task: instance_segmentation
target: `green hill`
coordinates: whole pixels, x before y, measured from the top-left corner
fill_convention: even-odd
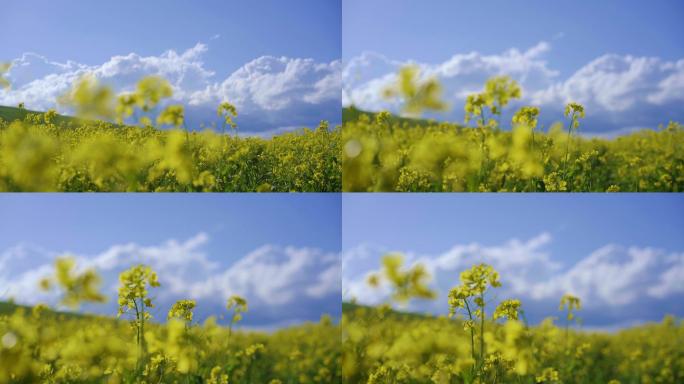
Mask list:
[[[33,307],[24,305],[17,304],[10,302],[4,301],[0,301],[0,316],[5,315],[11,315],[19,309],[23,309],[27,315],[31,313]],[[82,318],[91,317],[94,315],[86,315],[78,313],[73,312],[57,311],[53,309],[48,309],[42,314],[47,317],[72,318]]]
[[[0,106],[0,118],[6,121],[24,120],[28,114],[34,114],[43,115],[44,112],[30,110],[21,108],[5,106]],[[77,122],[78,119],[70,116],[58,115],[55,118],[55,122],[62,123]]]
[[[407,312],[392,308],[390,309],[383,310],[383,318],[391,318],[399,321],[402,320],[425,320],[438,318],[435,316],[427,313]],[[363,317],[367,316],[378,311],[378,307],[369,306],[348,302],[343,302],[342,307],[343,313],[347,315],[351,318],[354,318],[358,316]]]
[[[16,311],[16,309],[23,307],[9,302],[6,302],[0,301],[0,315],[10,314]]]
[[[403,117],[394,114],[390,114],[389,123],[398,123],[399,125],[420,126],[425,126],[443,123],[457,126],[461,125],[448,122],[440,122],[433,119],[427,119]],[[375,120],[375,118],[378,113],[361,110],[353,106],[349,107],[344,107],[342,111],[342,119],[343,123],[357,121],[362,115],[368,116],[371,120]]]

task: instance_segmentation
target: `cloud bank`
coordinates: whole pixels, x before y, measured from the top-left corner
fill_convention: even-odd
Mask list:
[[[162,244],[148,246],[131,243],[112,246],[95,255],[73,254],[80,268],[95,268],[103,278],[102,290],[109,298],[107,305],[86,305],[85,310],[111,315],[115,312],[119,273],[139,263],[151,266],[158,274],[161,288],[151,290],[155,304],[154,315],[157,320],[165,320],[166,314],[172,303],[180,299],[197,299],[196,319],[202,320],[209,316],[225,314],[225,304],[228,297],[237,293],[247,298],[250,310],[244,317],[243,325],[268,328],[310,320],[317,321],[324,312],[339,317],[340,280],[341,266],[338,254],[324,252],[318,249],[271,245],[264,245],[241,257],[229,265],[203,251],[210,237],[202,232],[184,241],[171,239]],[[59,299],[57,292],[45,293],[38,288],[38,281],[52,272],[54,259],[65,252],[48,251],[31,245],[21,244],[0,252],[0,299],[14,298],[18,303],[31,304],[42,302],[57,306]]]
[[[433,302],[414,302],[408,309],[421,310],[444,314],[448,312],[447,295],[450,288],[459,284],[458,277],[461,271],[482,262],[492,265],[501,275],[503,287],[497,290],[497,298],[521,298],[527,316],[533,323],[549,316],[559,316],[557,309],[559,298],[567,292],[581,297],[584,308],[581,315],[588,327],[611,327],[661,319],[667,313],[684,316],[684,284],[681,278],[684,272],[684,252],[672,252],[651,248],[628,247],[612,244],[600,247],[573,265],[565,265],[557,261],[547,249],[553,237],[545,232],[535,237],[526,241],[513,239],[501,245],[485,245],[476,243],[456,245],[442,253],[434,255],[420,255],[405,251],[408,265],[422,263],[433,276],[432,286],[438,293],[438,299]],[[347,300],[354,298],[360,303],[373,304],[384,302],[388,298],[389,287],[383,286],[376,290],[367,286],[366,279],[369,274],[379,271],[380,258],[389,249],[367,245],[361,246],[343,251],[343,297]]]
[[[523,99],[508,106],[508,118],[519,105],[536,105],[542,107],[541,121],[547,126],[552,122],[562,119],[562,109],[565,103],[575,100],[587,106],[587,118],[581,129],[590,134],[623,132],[641,128],[656,128],[659,123],[666,124],[670,119],[684,121],[684,111],[681,107],[684,102],[684,59],[669,61],[654,57],[641,57],[607,54],[592,60],[566,79],[561,78],[559,72],[545,60],[545,54],[553,47],[545,41],[523,51],[514,48],[501,53],[488,55],[476,52],[454,54],[450,59],[440,63],[403,62],[390,59],[380,54],[369,52],[347,60],[342,72],[344,106],[354,105],[362,109],[400,111],[400,103],[384,100],[381,95],[381,90],[396,79],[395,73],[402,66],[410,64],[419,66],[424,77],[438,77],[444,86],[444,98],[452,104],[450,113],[430,116],[462,122],[464,116],[463,105],[467,94],[481,91],[486,80],[494,75],[509,75],[520,83],[523,89]]]
[[[139,79],[147,75],[160,75],[169,80],[175,91],[171,102],[184,103],[189,127],[199,127],[201,123],[207,126],[216,121],[215,110],[218,103],[228,100],[237,106],[239,114],[238,123],[243,131],[257,132],[277,129],[282,127],[315,126],[321,120],[328,120],[338,124],[340,117],[341,61],[317,62],[313,59],[263,56],[246,63],[224,79],[218,79],[215,73],[206,67],[202,59],[209,49],[207,45],[200,43],[180,53],[171,49],[158,56],[141,56],[135,53],[111,57],[108,61],[99,65],[86,65],[72,61],[60,63],[34,53],[26,53],[12,61],[12,67],[6,78],[13,84],[11,90],[0,90],[0,105],[16,105],[23,101],[28,109],[43,110],[56,107],[60,111],[67,112],[54,102],[57,97],[65,93],[76,80],[87,73],[93,74],[100,80],[114,87],[117,93],[132,91]]]

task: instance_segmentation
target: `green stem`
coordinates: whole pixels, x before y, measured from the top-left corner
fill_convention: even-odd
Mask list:
[[[481,309],[480,340],[480,357],[482,362],[484,362],[485,347],[484,340],[484,323],[485,317],[484,296],[484,292],[480,295],[483,305]]]
[[[571,116],[569,129],[568,130],[568,137],[566,143],[566,150],[565,157],[563,175],[564,173],[564,179],[567,175],[567,167],[569,160],[569,146],[571,138],[571,135],[575,118],[575,112],[573,111]]]
[[[143,358],[144,357],[146,353],[146,349],[144,337],[145,316],[144,303],[142,299],[141,300],[141,306],[142,312],[140,318],[141,316],[140,337],[140,343],[142,354]]]
[[[535,139],[534,134],[535,130],[533,127],[531,130],[532,137],[531,144],[531,151],[534,152],[535,145]]]
[[[474,331],[474,327],[472,326],[470,327],[471,349],[471,356],[474,362],[478,361],[477,360],[475,355],[474,338],[475,338]],[[472,324],[474,320],[473,319],[472,313],[468,302],[465,298],[464,301],[469,318]],[[475,363],[471,368],[471,376],[474,376],[474,371]]]
[[[570,310],[568,306],[566,318],[565,337],[565,345],[566,353],[568,352],[569,344],[569,336],[570,316]]]
[[[480,183],[481,185],[482,180],[485,176],[484,172],[486,165],[485,139],[486,138],[485,133],[485,112],[483,107],[481,105],[480,110],[480,116],[481,116],[479,129],[481,137],[481,143],[480,141],[481,151],[481,164],[478,176],[478,189]]]
[[[498,129],[501,129],[501,124],[502,112],[502,108],[504,108],[500,105],[499,105],[497,117],[497,125]]]
[[[137,303],[137,300],[133,300],[135,312],[136,326],[136,345],[137,343],[139,347],[140,345],[140,341],[139,322],[139,311]]]
[[[479,124],[483,127],[484,127],[486,122],[485,115],[484,107],[482,106],[480,106],[480,117],[481,123]]]
[[[141,326],[141,320],[140,311],[138,306],[137,299],[133,299],[135,314],[136,324],[135,322],[136,330],[136,343],[138,347],[139,354],[137,364],[137,370],[142,370],[142,355],[141,332],[140,328]]]

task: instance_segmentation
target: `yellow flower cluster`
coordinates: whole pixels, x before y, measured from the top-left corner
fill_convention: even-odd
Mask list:
[[[55,285],[63,291],[61,303],[72,308],[77,308],[83,302],[91,302],[100,303],[105,302],[106,298],[99,292],[99,288],[101,281],[99,276],[93,268],[80,273],[76,271],[76,262],[74,258],[69,256],[58,257],[55,263],[55,275],[51,278],[45,278],[40,281],[40,285],[43,290],[49,290]]]
[[[2,89],[6,88],[10,86],[10,84],[8,80],[4,78],[4,75],[9,71],[11,67],[11,63],[0,63],[0,89]]]
[[[409,269],[403,269],[404,260],[402,255],[398,254],[388,254],[383,257],[382,262],[383,268],[379,274],[373,274],[368,277],[368,283],[373,287],[378,287],[384,279],[390,284],[394,291],[392,299],[400,303],[405,303],[414,298],[425,299],[431,299],[435,297],[435,292],[429,289],[426,284],[431,277],[422,265],[416,265]]]
[[[405,66],[399,72],[395,84],[390,85],[383,90],[383,96],[386,98],[400,98],[404,103],[403,112],[410,115],[419,115],[425,110],[434,110],[438,111],[447,110],[447,105],[441,100],[442,86],[435,78],[421,79],[420,69],[416,66]]]
[[[187,323],[191,323],[193,319],[193,309],[195,308],[196,304],[195,300],[180,300],[173,304],[167,316],[167,319],[176,319],[184,321]]]

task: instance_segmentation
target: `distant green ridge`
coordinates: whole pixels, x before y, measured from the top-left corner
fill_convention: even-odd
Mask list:
[[[416,118],[404,117],[393,114],[390,115],[389,122],[392,123],[399,123],[400,125],[405,124],[413,126],[425,126],[439,124],[448,124],[456,126],[460,126],[462,125],[450,122],[431,119]],[[371,112],[362,110],[352,106],[350,107],[344,107],[342,110],[342,119],[343,123],[357,121],[363,115],[368,116],[373,121],[374,121],[379,112]]]
[[[10,315],[14,313],[20,309],[24,309],[26,314],[30,314],[33,307],[24,305],[17,304],[10,302],[4,301],[0,301],[0,316],[5,315]],[[44,312],[43,311],[43,316],[52,317],[56,317],[79,318],[88,317],[91,315],[86,315],[73,312],[56,311],[56,310],[49,308]]]
[[[0,106],[0,118],[6,121],[11,122],[17,120],[24,120],[28,114],[35,114],[42,115],[46,112],[35,111],[21,108],[5,106]],[[79,120],[75,117],[60,115],[56,115],[54,122],[59,123],[77,122]]]
[[[426,319],[435,318],[436,316],[424,313],[408,312],[401,311],[393,308],[387,311],[384,316],[390,316],[397,319]],[[366,311],[365,316],[372,312],[378,311],[378,307],[364,305],[348,302],[342,302],[342,309],[343,313],[352,317],[359,313],[357,310]]]

